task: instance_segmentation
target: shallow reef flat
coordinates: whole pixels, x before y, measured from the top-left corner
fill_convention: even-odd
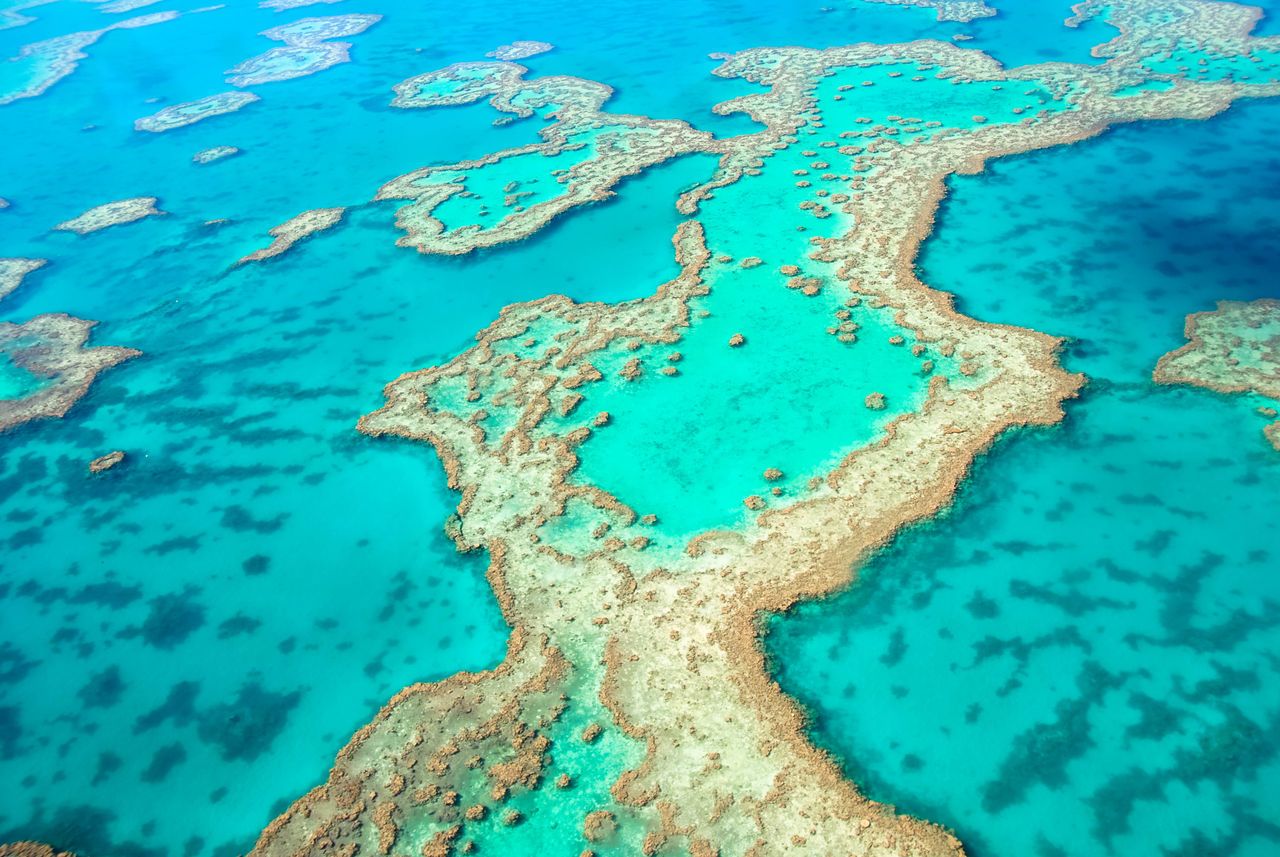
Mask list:
[[[94,322],[74,318],[64,314],[45,314],[23,324],[0,323],[0,353],[13,367],[30,376],[30,382],[17,396],[0,398],[0,433],[34,419],[61,417],[86,394],[99,373],[119,363],[141,355],[137,350],[113,346],[84,347]]]
[[[117,22],[101,29],[77,32],[26,45],[9,61],[25,72],[18,79],[17,87],[0,93],[0,106],[24,99],[42,95],[57,83],[73,73],[81,60],[87,57],[84,49],[94,44],[109,32],[150,26],[175,20],[181,13],[170,11],[145,15]]]
[[[134,126],[136,130],[157,133],[161,133],[190,125],[217,116],[235,112],[261,99],[253,93],[237,91],[229,91],[164,108],[150,116],[141,118],[135,121]]]
[[[575,132],[610,123],[659,138],[666,158],[686,147],[720,156],[715,176],[681,196],[677,208],[689,218],[672,239],[680,273],[647,298],[620,304],[577,303],[558,296],[508,307],[468,351],[444,364],[406,374],[386,387],[386,406],[360,420],[361,432],[431,443],[462,499],[449,530],[461,550],[487,548],[490,579],[517,641],[502,668],[473,680],[518,719],[520,739],[494,760],[486,729],[412,730],[393,703],[340,755],[326,785],[299,801],[262,834],[255,854],[317,854],[315,842],[394,851],[404,841],[433,855],[503,846],[508,832],[483,823],[523,798],[520,820],[555,812],[558,796],[539,775],[509,783],[493,770],[515,763],[530,739],[536,752],[560,746],[540,700],[542,680],[526,698],[527,674],[561,658],[576,667],[548,678],[570,706],[583,703],[565,676],[587,669],[612,717],[595,732],[644,747],[643,761],[612,781],[607,836],[584,816],[581,845],[601,854],[685,848],[693,855],[744,853],[952,854],[963,848],[949,832],[865,798],[809,740],[801,711],[770,679],[758,644],[756,615],[846,587],[856,566],[903,527],[946,507],[974,459],[1011,427],[1055,424],[1084,379],[1058,366],[1059,340],[1031,330],[981,322],[955,312],[950,300],[917,279],[912,266],[951,174],[980,172],[988,158],[1074,142],[1121,122],[1170,117],[1208,118],[1243,96],[1280,94],[1277,81],[1193,80],[1165,89],[1144,60],[1189,38],[1227,58],[1272,48],[1272,40],[1249,37],[1254,18],[1229,5],[1191,3],[1170,21],[1165,4],[1138,2],[1108,5],[1105,18],[1120,31],[1103,65],[1044,64],[1007,70],[985,55],[936,42],[826,49],[758,49],[720,56],[719,77],[744,79],[765,89],[715,106],[716,113],[745,112],[766,130],[720,141],[677,127],[659,131],[599,112],[608,91],[577,80],[526,81],[520,66],[466,63],[398,85],[397,106],[439,107],[487,98],[499,112],[532,115],[547,102],[560,106],[539,145],[401,177],[380,198],[418,198],[398,216],[412,246],[431,253],[464,253],[490,242],[495,231],[521,238],[570,208],[581,195],[533,196],[536,219],[516,210],[488,230],[447,215],[443,204],[490,170],[489,186],[524,185],[522,156],[564,153]],[[629,389],[682,384],[700,362],[742,359],[764,335],[845,345],[858,360],[875,321],[866,309],[889,312],[896,327],[881,326],[890,345],[932,366],[918,400],[899,387],[850,391],[849,398],[868,411],[900,400],[908,405],[853,447],[831,446],[832,459],[814,477],[745,498],[745,519],[662,542],[663,518],[601,480],[590,451],[597,438],[628,431]],[[745,277],[820,312],[782,331],[736,331],[715,351],[694,344],[701,324],[717,317],[717,291]],[[588,184],[602,190],[655,157],[628,137],[586,160]],[[775,212],[762,237],[720,238],[754,184]],[[781,379],[810,401],[818,394],[806,372]],[[786,475],[763,459],[751,463],[764,487]],[[697,440],[679,430],[666,441],[696,456]],[[724,401],[737,401],[750,376],[720,387]],[[725,334],[745,318],[727,304]]]
[[[268,231],[274,240],[269,246],[246,255],[239,260],[239,264],[260,261],[274,257],[288,250],[298,242],[314,234],[331,228],[341,222],[346,209],[340,207],[313,210],[302,213]]]
[[[278,12],[301,8],[313,5],[326,4],[331,4],[343,1],[341,0],[262,0],[258,5],[262,8],[271,9]]]
[[[47,260],[26,258],[11,258],[9,259],[0,259],[0,301],[13,292],[20,286],[27,275],[47,264]]]
[[[129,224],[148,217],[159,216],[165,213],[156,207],[158,199],[154,197],[137,197],[107,203],[90,208],[76,217],[58,224],[53,229],[85,235],[115,226]]]
[[[503,45],[485,55],[490,58],[505,61],[516,61],[550,51],[554,46],[549,43],[531,40],[518,40],[510,44]]]
[[[1163,356],[1154,368],[1153,379],[1160,384],[1186,384],[1201,387],[1221,393],[1252,393],[1270,399],[1273,403],[1259,406],[1259,414],[1274,419],[1280,404],[1280,300],[1261,299],[1251,302],[1221,301],[1214,311],[1189,314],[1186,320],[1185,333],[1188,343]],[[1267,425],[1264,431],[1269,441],[1280,451],[1280,420]]]
[[[193,162],[202,165],[213,163],[235,155],[239,154],[241,150],[234,146],[221,145],[197,152],[192,158]]]
[[[397,225],[407,233],[398,243],[429,253],[458,255],[527,238],[559,215],[575,207],[609,198],[618,181],[683,154],[714,151],[714,138],[682,122],[603,113],[600,109],[613,93],[607,85],[571,77],[551,77],[527,81],[525,67],[505,62],[460,63],[397,83],[392,106],[402,108],[429,108],[464,105],[483,100],[512,119],[541,116],[555,120],[539,132],[542,142],[490,154],[479,159],[417,170],[393,179],[378,190],[376,200],[412,200],[397,211]],[[454,219],[455,208],[462,223],[451,229],[441,218]]]
[[[360,34],[382,19],[380,15],[352,14],[337,16],[308,18],[269,29],[260,34],[266,38],[284,43],[284,47],[274,48],[261,55],[251,58],[228,70],[227,82],[239,88],[289,80],[314,74],[350,60],[351,43],[331,40]]]
[[[936,9],[937,20],[965,23],[982,18],[995,16],[997,11],[982,0],[862,0],[866,2]]]

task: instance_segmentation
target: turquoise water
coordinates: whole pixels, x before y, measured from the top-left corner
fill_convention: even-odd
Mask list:
[[[670,251],[677,193],[711,175],[710,158],[682,158],[623,182],[610,202],[577,210],[521,244],[460,258],[429,257],[395,246],[394,205],[369,203],[378,185],[406,172],[536,141],[541,118],[494,127],[487,105],[424,111],[389,108],[392,84],[525,37],[553,41],[557,50],[524,61],[534,75],[573,74],[615,87],[609,111],[683,119],[722,138],[757,128],[745,116],[716,117],[709,106],[754,87],[713,77],[707,53],[771,44],[826,45],[971,34],[1005,64],[1085,58],[1101,30],[1062,31],[1047,5],[1019,6],[970,25],[936,24],[930,11],[855,4],[529,3],[459,7],[378,0],[275,13],[247,3],[104,37],[49,94],[0,107],[1,254],[54,261],[0,306],[7,322],[57,310],[100,321],[92,343],[134,346],[146,355],[109,371],[65,420],[30,424],[0,437],[0,839],[45,838],[85,856],[239,854],[283,805],[322,779],[340,745],[401,686],[499,662],[508,633],[483,577],[484,557],[456,554],[440,527],[457,502],[425,448],[358,436],[355,419],[381,404],[381,386],[404,371],[448,360],[507,304],[559,291],[581,301],[640,299],[677,272]],[[1246,403],[1183,390],[1154,393],[1142,385],[1155,356],[1180,342],[1180,316],[1220,298],[1267,292],[1275,230],[1263,215],[1277,184],[1269,150],[1275,108],[1248,107],[1205,126],[1135,129],[1071,151],[1010,162],[1009,171],[1079,159],[1020,180],[1001,170],[963,181],[924,262],[926,278],[959,294],[973,315],[1080,336],[1068,360],[1101,379],[1062,430],[1010,440],[990,456],[946,528],[976,506],[994,515],[1011,497],[1004,485],[1038,480],[995,539],[962,525],[983,542],[1033,541],[1020,507],[1054,504],[1052,481],[1091,467],[1099,501],[1173,530],[1159,564],[1168,587],[1134,554],[1117,575],[1094,572],[1098,598],[1135,600],[1144,586],[1176,605],[1161,613],[1112,615],[1092,657],[1117,677],[1141,668],[1153,674],[1095,703],[1133,710],[1182,679],[1185,735],[1164,735],[1159,758],[1125,795],[1150,793],[1150,781],[1225,722],[1247,741],[1276,732],[1264,557],[1246,579],[1252,532],[1275,504],[1274,466]],[[888,344],[892,323],[860,308],[857,343],[817,335],[807,353],[787,355],[774,318],[822,329],[839,321],[834,289],[810,299],[782,286],[776,266],[800,261],[817,223],[797,207],[790,173],[796,145],[751,189],[726,188],[703,210],[713,253],[765,255],[761,268],[716,267],[705,320],[690,331],[678,377],[606,391],[582,409],[637,410],[637,422],[585,445],[583,472],[681,533],[735,522],[770,465],[784,469],[786,490],[917,402],[924,381],[910,349]],[[932,578],[872,572],[858,591],[873,614],[838,599],[781,626],[773,639],[790,664],[813,665],[814,684],[785,669],[781,678],[803,698],[840,700],[819,722],[824,740],[864,763],[852,772],[876,794],[959,828],[978,853],[998,842],[1019,854],[1054,775],[1026,776],[1018,757],[973,764],[1008,787],[954,794],[901,766],[911,752],[941,770],[950,747],[912,707],[921,695],[870,690],[844,699],[845,675],[824,656],[832,627],[857,628],[874,652],[894,651],[894,630],[916,620],[914,597],[875,602],[876,586],[928,593]],[[136,134],[134,119],[227,89],[224,72],[265,49],[258,32],[305,16],[360,12],[387,16],[353,38],[353,62],[262,89],[260,104],[165,134]],[[1267,807],[1228,817],[1221,794],[1266,794],[1275,781],[1274,747],[1265,739],[1239,745],[1266,762],[1222,783],[1189,778],[1177,817],[1247,854]],[[694,424],[712,385],[738,385],[745,419],[720,438],[703,433],[699,450],[720,450],[716,467],[692,475],[657,447]],[[1014,260],[985,234],[948,235],[995,209],[1036,213],[1023,197],[1055,177],[1064,200]],[[1215,503],[1209,520],[1105,499],[1171,472],[1180,458]],[[266,264],[231,267],[276,225],[308,208],[353,205],[342,225]],[[121,20],[84,3],[63,0],[28,11],[35,23],[0,31],[2,57],[28,43]],[[169,214],[83,237],[48,230],[93,204],[147,194]],[[1200,568],[1215,615],[1187,620],[1212,632],[1190,653],[1159,645],[1192,590],[1182,567]],[[1018,629],[1061,622],[1048,603],[987,584]],[[1073,695],[1028,690],[1027,722],[981,728],[1008,745]],[[785,356],[813,369],[813,382],[853,389],[813,406],[783,370]],[[982,574],[1050,586],[1017,563],[987,545]],[[1263,663],[1255,686],[1197,687],[1221,663],[1226,677]],[[918,618],[923,624],[988,635],[969,611]],[[1086,672],[1076,649],[1043,645],[1055,675]],[[518,829],[528,850],[551,848],[557,829],[543,820]],[[913,677],[942,664],[903,631]],[[1114,168],[1152,180],[1113,206]],[[130,456],[119,468],[90,479],[87,462],[115,448]],[[237,158],[197,167],[190,155],[219,144],[243,149]],[[1061,298],[1102,257],[1121,267]],[[933,558],[926,527],[894,549]],[[1186,236],[1165,259],[1130,252]],[[1140,765],[1100,737],[1115,771]],[[890,393],[886,412],[862,406],[873,385]],[[876,734],[866,721],[896,721],[906,734]],[[11,91],[24,63],[0,71],[0,90]],[[193,10],[204,0],[181,0],[145,10]],[[1234,535],[1228,551],[1210,538],[1219,523]],[[554,763],[576,773],[583,762],[566,750]],[[964,212],[964,182],[986,201]],[[724,344],[740,326],[749,342],[739,351]],[[1226,558],[1214,567],[1194,565],[1214,549]],[[1165,216],[1143,231],[1154,198]],[[476,213],[442,207],[446,222]],[[1127,542],[1149,538],[1112,523]],[[939,587],[962,585],[938,569]],[[0,365],[0,395],[13,377]]]
[[[1272,854],[1280,845],[1277,806],[1266,797],[1280,790],[1280,689],[1275,680],[1280,639],[1280,594],[1273,529],[1280,492],[1280,460],[1263,437],[1255,399],[1151,385],[1149,372],[1161,354],[1182,342],[1182,317],[1222,299],[1273,296],[1280,162],[1263,158],[1246,177],[1230,167],[1273,135],[1280,113],[1273,104],[1239,106],[1213,123],[1121,128],[1087,144],[1000,161],[981,176],[956,178],[919,266],[925,281],[956,294],[960,308],[983,319],[1029,325],[1073,338],[1064,362],[1092,379],[1061,427],[1009,437],[980,463],[948,515],[908,531],[870,564],[852,590],[824,603],[805,606],[773,624],[768,646],[783,686],[811,707],[817,738],[838,753],[872,796],[955,828],[973,854]]]
[[[45,379],[40,378],[20,366],[16,365],[8,354],[2,354],[0,358],[0,399],[18,399],[28,395],[37,390],[45,383]]]

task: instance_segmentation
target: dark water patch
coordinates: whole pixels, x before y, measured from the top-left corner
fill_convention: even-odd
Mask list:
[[[1065,592],[1055,591],[1053,584],[1037,585],[1026,580],[1016,579],[1009,582],[1009,592],[1012,597],[1034,601],[1052,606],[1073,617],[1078,618],[1088,613],[1104,610],[1126,609],[1131,603],[1104,596],[1090,596],[1079,586],[1067,586]],[[1063,582],[1070,583],[1070,575],[1064,575]]]
[[[234,616],[222,622],[219,626],[217,635],[219,639],[228,639],[243,634],[254,633],[262,624],[261,620],[239,613]]]
[[[103,751],[98,756],[91,785],[96,786],[100,785],[121,769],[123,763],[123,757],[111,751]]]
[[[206,608],[199,601],[200,590],[194,586],[185,588],[181,593],[168,594],[156,597],[149,602],[149,613],[138,632],[150,646],[164,650],[170,650],[185,642],[189,636],[204,625],[206,620]]]
[[[170,857],[163,848],[149,847],[137,842],[113,839],[112,830],[118,818],[118,814],[101,806],[86,804],[60,806],[53,814],[47,814],[42,808],[30,819],[9,829],[0,828],[0,841],[35,840],[49,844],[58,849],[65,849],[83,855],[109,855],[113,857]]]
[[[245,559],[242,563],[242,570],[246,575],[253,576],[264,574],[269,570],[271,560],[269,556],[258,554]]]
[[[0,706],[0,759],[10,759],[16,756],[23,731],[18,708],[14,706]]]
[[[106,669],[92,675],[82,688],[78,691],[77,696],[85,708],[111,708],[118,704],[126,686],[121,676],[121,672],[118,665],[112,665]]]
[[[170,721],[179,728],[195,720],[197,714],[195,702],[200,690],[200,683],[195,681],[182,681],[172,686],[165,700],[162,704],[138,717],[135,721],[133,729],[135,734],[146,732]]]
[[[259,534],[267,534],[272,533],[280,529],[289,517],[288,513],[280,513],[269,519],[255,518],[244,506],[234,505],[225,509],[220,522],[222,527],[238,532],[251,532]]]
[[[40,662],[29,658],[12,643],[6,641],[0,644],[0,685],[8,685],[20,683]]]
[[[1068,764],[1085,753],[1094,744],[1090,734],[1089,713],[1107,692],[1121,685],[1123,680],[1109,673],[1099,664],[1091,661],[1086,663],[1077,682],[1077,696],[1060,701],[1055,708],[1055,719],[1035,726],[1014,737],[1012,746],[999,766],[998,776],[982,786],[982,804],[987,811],[998,812],[1024,800],[1025,793],[1034,785],[1042,784],[1052,789],[1062,788],[1067,782],[1066,769]]]
[[[199,536],[180,536],[167,539],[150,545],[143,549],[146,553],[164,556],[178,551],[182,551],[194,553],[200,550],[201,540]]]
[[[142,772],[140,776],[143,782],[158,783],[167,779],[175,767],[185,762],[187,755],[185,748],[179,743],[172,743],[159,748],[154,754],[148,765]]]
[[[14,532],[6,541],[7,547],[11,550],[16,551],[39,544],[43,539],[43,531],[41,527],[28,527]]]
[[[199,715],[198,732],[200,739],[218,748],[224,761],[239,760],[252,761],[268,751],[276,738],[285,727],[290,713],[297,705],[302,695],[301,691],[281,693],[268,690],[254,679],[241,686],[234,701],[210,707]]]

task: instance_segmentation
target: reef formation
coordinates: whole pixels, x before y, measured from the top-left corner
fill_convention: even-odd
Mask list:
[[[241,150],[235,146],[218,146],[198,152],[192,158],[193,162],[202,165],[209,164],[239,154]]]
[[[1265,417],[1275,420],[1280,402],[1280,300],[1262,299],[1252,302],[1220,301],[1214,311],[1189,314],[1185,323],[1186,345],[1161,357],[1152,375],[1156,383],[1193,385],[1226,394],[1251,393],[1273,400],[1272,404],[1259,406],[1258,412]],[[1275,448],[1280,452],[1280,421],[1274,421],[1264,428],[1264,434]]]
[[[518,40],[510,44],[501,46],[486,55],[487,57],[504,61],[515,61],[550,51],[554,46],[545,42],[529,40]]]
[[[17,398],[0,399],[0,433],[34,419],[61,417],[86,394],[99,373],[119,363],[140,355],[136,350],[114,346],[84,347],[91,329],[96,323],[61,314],[45,314],[23,324],[0,323],[0,353],[19,369],[29,374],[39,382],[31,392]]]
[[[269,29],[260,34],[266,38],[284,43],[283,47],[273,48],[228,70],[228,83],[238,87],[244,87],[293,79],[313,74],[350,60],[351,43],[331,40],[360,34],[382,19],[380,15],[351,14],[338,16],[308,18]]]
[[[81,60],[87,58],[84,50],[112,31],[138,28],[175,20],[181,13],[170,11],[145,15],[117,22],[101,29],[71,33],[24,46],[10,62],[30,67],[32,71],[29,81],[22,89],[8,92],[0,91],[0,107],[21,99],[40,96],[58,82],[73,73]],[[34,3],[19,8],[31,8]]]
[[[525,79],[526,69],[510,63],[463,63],[407,80],[395,87],[397,108],[433,108],[486,100],[504,118],[543,116],[542,142],[393,179],[377,198],[409,201],[397,213],[405,244],[425,253],[458,254],[526,237],[577,205],[605,199],[622,178],[688,152],[718,155],[717,173],[677,202],[686,219],[672,240],[680,273],[643,300],[601,305],[555,296],[507,307],[468,350],[442,365],[409,372],[387,385],[385,406],[360,420],[361,432],[431,443],[462,500],[446,528],[460,550],[487,550],[488,578],[514,634],[501,667],[401,691],[339,754],[327,782],[300,799],[261,834],[255,855],[469,853],[502,822],[519,826],[530,812],[565,812],[576,780],[556,759],[603,745],[596,769],[612,778],[608,795],[575,804],[585,853],[645,853],[680,847],[693,855],[811,853],[953,855],[963,848],[949,832],[866,799],[807,737],[803,712],[772,682],[758,644],[758,616],[847,586],[859,564],[903,527],[947,505],[976,456],[1012,427],[1055,424],[1085,379],[1059,367],[1057,339],[1031,330],[981,322],[956,313],[950,298],[918,280],[913,265],[951,174],[979,172],[988,158],[1073,143],[1125,121],[1212,117],[1240,97],[1280,95],[1272,60],[1277,40],[1249,36],[1257,15],[1242,6],[1196,1],[1116,0],[1078,5],[1072,25],[1099,16],[1120,33],[1096,51],[1100,65],[1050,63],[1007,69],[985,54],[934,41],[827,49],[760,48],[723,56],[715,74],[759,84],[763,90],[716,105],[717,114],[746,113],[765,130],[719,141],[685,124],[603,113],[609,87],[574,78]],[[656,543],[661,521],[578,476],[583,454],[621,418],[592,404],[620,384],[679,383],[677,344],[696,335],[709,297],[765,264],[779,265],[780,287],[831,305],[836,323],[809,333],[858,341],[851,311],[869,306],[892,314],[898,328],[890,343],[955,365],[953,373],[929,362],[924,400],[801,488],[748,497],[744,525],[698,533],[672,551]],[[779,259],[769,246],[733,259],[710,230],[720,193],[783,171],[778,203],[795,208],[805,256]],[[1244,57],[1249,74],[1200,72]],[[865,408],[882,408],[893,396],[868,390]],[[749,353],[755,340],[739,334],[734,354]],[[761,461],[769,482],[784,474]]]
[[[106,202],[99,206],[94,206],[82,214],[55,226],[61,232],[70,232],[85,235],[115,226],[133,223],[146,217],[153,217],[165,214],[156,207],[156,197],[134,197],[127,200],[117,200],[113,202]]]
[[[937,20],[967,23],[980,18],[996,16],[997,11],[982,0],[863,0],[867,2],[935,9]]]
[[[85,235],[111,227],[131,223],[148,217],[162,215],[166,213],[156,208],[157,197],[138,197],[103,204],[89,209],[80,215],[55,226],[55,230],[74,232],[81,235]]]
[[[346,209],[338,207],[312,210],[304,212],[271,229],[269,233],[274,239],[270,245],[246,255],[239,260],[238,264],[260,261],[277,256],[291,248],[295,244],[311,235],[331,228],[339,223]]]
[[[301,8],[312,5],[325,4],[330,4],[341,2],[341,0],[261,0],[258,7],[263,8],[271,9],[278,12]]]
[[[161,133],[192,124],[216,116],[234,112],[261,99],[252,93],[237,91],[229,91],[164,108],[153,115],[136,120],[134,126],[136,130],[157,133]]]
[[[0,260],[0,301],[13,292],[20,286],[27,275],[47,264],[47,260],[27,258],[9,258]]]

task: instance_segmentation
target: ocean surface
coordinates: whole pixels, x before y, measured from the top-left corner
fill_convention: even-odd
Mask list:
[[[64,420],[32,422],[0,438],[0,841],[41,838],[89,857],[242,854],[279,810],[325,777],[335,751],[401,687],[499,663],[509,634],[484,577],[484,555],[456,553],[442,526],[457,502],[429,448],[358,435],[355,420],[382,404],[382,386],[403,372],[449,360],[508,304],[559,292],[579,300],[620,301],[646,296],[677,271],[671,251],[678,193],[711,176],[713,158],[687,156],[623,181],[613,200],[575,210],[521,243],[450,259],[395,246],[394,204],[368,202],[382,183],[411,170],[535,141],[540,118],[495,127],[489,106],[403,111],[388,106],[394,83],[524,38],[552,42],[556,50],[522,61],[534,75],[569,74],[614,86],[608,111],[681,119],[723,138],[758,128],[741,114],[720,118],[709,107],[754,87],[711,76],[709,53],[767,45],[823,46],[964,35],[1008,65],[1053,59],[1086,62],[1108,27],[1061,28],[1069,3],[1005,0],[996,18],[938,24],[931,10],[844,3],[478,3],[463,7],[392,0],[352,0],[277,13],[245,1],[201,13],[191,0],[113,14],[80,0],[61,0],[26,10],[33,23],[0,30],[0,56],[17,56],[22,46],[155,11],[181,10],[178,20],[105,34],[47,93],[0,107],[0,254],[52,260],[0,304],[4,322],[56,311],[100,321],[91,343],[136,347],[145,355],[108,371]],[[1280,738],[1280,586],[1274,535],[1280,468],[1247,399],[1149,383],[1155,359],[1182,342],[1182,317],[1222,299],[1277,295],[1280,105],[1253,103],[1204,123],[1137,124],[1075,146],[994,162],[982,176],[957,178],[919,261],[921,276],[973,316],[1069,336],[1065,365],[1092,378],[1061,427],[1006,437],[978,464],[951,512],[902,535],[840,596],[773,621],[767,644],[779,681],[813,712],[814,736],[872,796],[956,829],[973,855],[1274,855],[1279,848]],[[668,538],[741,520],[747,463],[769,449],[769,430],[805,436],[782,469],[801,480],[920,400],[901,350],[879,345],[872,361],[846,366],[834,339],[795,359],[857,389],[855,403],[771,402],[766,389],[715,373],[679,388],[646,387],[618,405],[637,420],[587,447],[582,472],[670,526]],[[277,45],[257,33],[311,15],[382,14],[382,21],[350,40],[352,61],[307,77],[250,87],[262,100],[237,112],[157,135],[133,130],[133,122],[165,106],[231,90],[224,71]],[[718,311],[758,322],[758,369],[787,348],[771,318],[832,309],[777,289],[753,289],[749,271],[706,300],[712,316],[681,349],[723,347]],[[730,187],[705,214],[713,252],[799,254],[794,212],[756,205]],[[269,241],[266,230],[309,208],[353,206],[341,225],[263,264],[234,264]],[[101,202],[155,195],[165,215],[81,237],[50,228]],[[864,386],[887,376],[905,396],[873,419],[861,406]],[[0,362],[0,397],[20,396],[35,382],[17,367]],[[675,435],[701,445],[679,458],[629,442]],[[30,64],[0,62],[0,97],[27,86]],[[116,448],[130,456],[122,467],[90,480],[87,461]],[[192,154],[223,144],[243,151],[213,165],[192,164]],[[885,341],[891,321],[860,315],[867,344]],[[723,434],[696,431],[714,408],[734,415]],[[727,382],[745,389],[728,410],[710,394]],[[713,469],[689,469],[693,457],[716,456]]]

